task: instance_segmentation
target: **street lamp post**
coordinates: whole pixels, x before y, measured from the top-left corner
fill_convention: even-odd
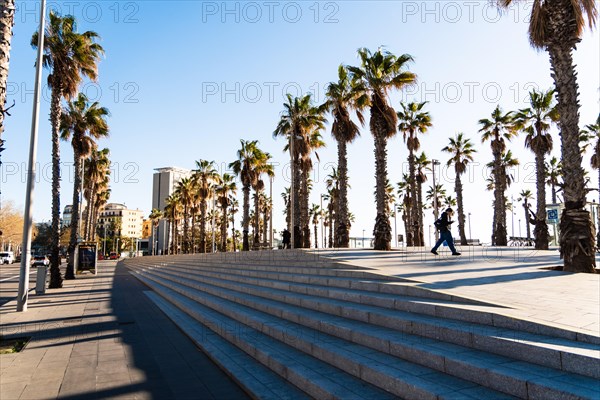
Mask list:
[[[514,209],[514,198],[511,194],[511,214],[512,230],[512,234],[513,238],[515,236],[514,229],[514,214],[515,216]]]
[[[40,22],[38,34],[36,72],[35,81],[30,142],[27,179],[26,196],[24,214],[23,239],[23,249],[20,268],[17,303],[17,311],[22,312],[27,311],[27,304],[29,288],[29,271],[31,256],[31,246],[33,223],[33,204],[34,186],[36,175],[36,166],[39,119],[39,109],[41,89],[42,69],[43,65],[42,61],[44,48],[45,18],[46,4],[45,0],[41,0]]]
[[[273,248],[273,197],[272,190],[273,182],[273,178],[274,177],[270,176],[270,185],[269,189],[270,193],[270,200],[269,198],[270,203],[269,214],[270,214],[269,219],[269,243],[271,251]]]
[[[437,222],[438,216],[438,210],[437,191],[436,182],[435,169],[436,165],[440,165],[440,164],[439,160],[433,159],[432,160],[432,171],[433,175],[432,177],[433,183],[434,205],[434,217]],[[437,229],[435,231],[435,237],[436,241],[437,241],[439,237],[439,233]]]
[[[468,216],[469,233],[469,241],[473,240],[472,239],[471,232],[471,214],[469,211]]]
[[[365,229],[363,229],[362,232],[363,232],[363,236],[362,240],[363,248],[367,247],[365,245]]]
[[[323,198],[324,194],[321,193],[320,196],[320,210],[321,214],[320,216],[321,232],[322,244],[322,248],[325,248],[324,227],[324,225],[323,221],[324,217],[323,206]]]

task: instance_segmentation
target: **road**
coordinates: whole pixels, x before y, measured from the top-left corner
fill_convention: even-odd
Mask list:
[[[20,263],[16,262],[12,264],[4,264],[0,265],[0,306],[17,297],[18,291],[20,268]],[[36,272],[37,268],[30,268],[30,274],[29,285],[30,291],[35,289],[35,282],[37,274]]]

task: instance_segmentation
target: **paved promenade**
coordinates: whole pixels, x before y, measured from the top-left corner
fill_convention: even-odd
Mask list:
[[[0,334],[32,336],[32,340],[21,353],[0,355],[0,400],[25,399],[217,399],[243,399],[248,398],[236,384],[211,362],[143,293],[147,288],[129,274],[123,266],[115,267],[115,263],[104,262],[97,277],[87,273],[72,281],[65,281],[63,289],[49,290],[42,296],[30,295],[28,312],[16,313],[16,301],[11,301],[0,307]]]
[[[528,319],[600,336],[600,274],[576,274],[544,269],[562,265],[558,250],[540,251],[522,247],[506,247],[464,246],[460,250],[463,256],[453,257],[446,248],[440,249],[438,257],[430,253],[429,248],[423,249],[406,248],[386,253],[378,252],[366,249],[320,250],[319,254],[353,265],[372,268],[381,274],[397,276],[414,282],[414,285],[492,303],[506,307],[502,313],[511,316]],[[600,267],[600,256],[596,264]]]

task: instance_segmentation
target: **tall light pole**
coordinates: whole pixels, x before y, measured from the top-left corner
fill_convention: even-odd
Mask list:
[[[469,233],[469,238],[470,242],[472,240],[471,231],[471,214],[469,211],[468,216]]]
[[[103,245],[103,256],[106,256],[106,243],[107,239],[106,234],[107,236],[106,229],[106,222],[104,222],[103,226],[104,230]]]
[[[321,193],[320,196],[320,210],[321,214],[320,216],[321,232],[322,244],[322,248],[325,248],[324,227],[324,222],[323,224],[324,217],[323,202],[323,198],[324,194]]]
[[[434,206],[434,217],[437,222],[438,216],[438,210],[437,191],[436,182],[435,169],[436,165],[440,165],[440,164],[439,160],[433,159],[432,160],[432,170],[433,174],[432,178],[433,182]],[[439,238],[439,233],[437,229],[435,231],[435,236],[436,242]]]
[[[363,232],[363,236],[362,240],[363,248],[366,247],[365,244],[365,229],[363,229],[362,232]]]
[[[43,63],[42,62],[44,47],[45,19],[45,14],[46,4],[45,0],[41,0],[40,22],[38,34],[38,48],[36,66],[36,71],[33,106],[28,168],[26,194],[24,216],[23,239],[23,249],[20,268],[20,276],[18,289],[17,306],[17,311],[22,312],[27,311],[27,305],[29,286],[29,266],[31,258],[31,247],[33,219],[33,204],[34,186],[36,174],[35,166],[37,155],[37,147],[39,124],[39,109]]]

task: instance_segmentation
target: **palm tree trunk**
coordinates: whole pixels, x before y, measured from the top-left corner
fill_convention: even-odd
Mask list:
[[[318,223],[314,223],[314,230],[315,244],[315,248],[318,248]]]
[[[292,218],[293,222],[294,241],[293,248],[300,248],[303,242],[302,237],[301,222],[300,211],[301,177],[301,172],[299,160],[297,155],[294,155],[294,170],[293,177],[294,183],[293,187],[294,191],[293,196],[293,214]]]
[[[501,153],[492,143],[494,160],[494,168],[493,172],[494,178],[494,220],[493,241],[493,245],[500,246],[507,246],[507,241],[506,226],[505,222],[506,218],[506,214],[504,204],[504,191],[506,179],[505,178],[505,173],[502,169],[501,164]]]
[[[60,272],[61,257],[60,256],[60,160],[59,131],[62,112],[60,101],[62,97],[62,91],[55,86],[52,92],[50,117],[52,129],[52,226],[51,245],[50,268],[50,279],[49,288],[62,288],[62,278]]]
[[[419,225],[419,239],[422,246],[426,245],[425,244],[424,237],[423,210],[422,191],[422,182],[418,181],[417,184],[417,209],[418,215],[417,213],[417,218]]]
[[[391,250],[391,227],[388,215],[386,215],[386,206],[385,187],[387,179],[387,152],[386,148],[387,142],[382,132],[377,132],[374,136],[375,147],[376,193],[376,204],[377,214],[373,232],[374,238],[374,249],[387,251]]]
[[[527,245],[530,245],[531,238],[531,234],[529,220],[529,204],[527,199],[525,199],[524,207],[525,217],[524,221],[526,225],[526,231]]]
[[[249,230],[249,207],[250,187],[246,185],[243,188],[243,218],[242,222],[243,232],[243,240],[242,251],[249,251],[249,236],[248,238]]]
[[[337,202],[337,211],[338,227],[336,232],[337,236],[337,246],[341,248],[349,248],[349,234],[348,227],[349,223],[348,218],[348,205],[347,192],[348,180],[347,157],[347,146],[345,141],[338,141],[338,171],[339,193]]]
[[[580,40],[577,36],[576,20],[571,0],[557,0],[547,3],[547,10],[550,21],[549,26],[549,37],[554,38],[546,47],[549,53],[553,79],[557,90],[559,121],[559,127],[561,138],[561,157],[563,165],[564,197],[565,209],[562,214],[560,225],[560,252],[564,262],[564,271],[595,273],[595,231],[589,213],[585,208],[586,194],[581,151],[579,144],[579,109],[577,75],[573,64],[572,51]]]
[[[258,250],[260,243],[260,218],[259,195],[259,191],[255,189],[254,204],[254,227],[253,248]]]
[[[304,168],[302,172],[302,185],[301,189],[302,193],[301,215],[302,237],[302,248],[311,248],[311,242],[309,211],[309,199],[310,193],[309,184],[308,169]]]
[[[11,42],[13,34],[12,29],[13,29],[14,21],[15,7],[14,0],[1,0],[0,3],[0,140],[4,131],[4,122],[6,99],[6,92],[9,68],[10,53],[11,47]]]
[[[237,246],[235,228],[235,213],[232,212],[232,220],[231,218],[232,224],[232,236],[233,252],[235,253],[237,250]]]
[[[206,218],[207,206],[205,197],[200,201],[200,234],[199,232],[200,238],[200,253],[206,253]]]
[[[68,260],[65,275],[65,279],[70,280],[75,278],[74,270],[75,258],[75,250],[77,245],[79,233],[79,214],[80,206],[81,184],[81,158],[75,144],[74,149],[74,182],[72,202],[71,224],[70,237],[68,248]],[[81,141],[80,134],[74,133],[73,141],[77,143]]]
[[[413,234],[413,246],[421,246],[422,244],[420,238],[420,228],[418,219],[419,213],[418,207],[416,174],[415,159],[414,154],[412,149],[409,149],[409,154],[408,158],[409,166],[409,180],[410,194],[412,201],[412,205],[413,209],[411,213],[411,219],[410,223]]]
[[[544,154],[537,151],[535,155],[536,169],[536,187],[537,191],[536,212],[536,217],[534,230],[535,242],[535,250],[548,250],[549,242],[549,231],[546,222],[546,194],[545,190],[546,172],[546,168],[544,160]]]
[[[227,227],[228,223],[227,206],[223,207],[222,208],[222,213],[221,236],[221,251],[226,253],[227,249]]]
[[[458,221],[459,222],[458,227],[459,234],[460,240],[461,245],[468,245],[467,240],[465,232],[465,219],[463,201],[463,190],[462,183],[459,172],[456,170],[455,190],[457,197]]]

